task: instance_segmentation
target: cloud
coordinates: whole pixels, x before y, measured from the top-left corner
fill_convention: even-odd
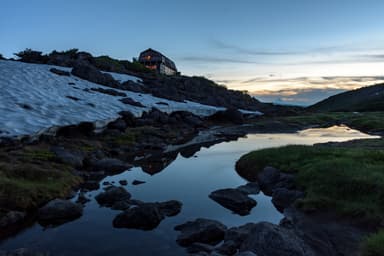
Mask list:
[[[265,63],[264,63],[256,61],[244,59],[228,58],[219,57],[199,56],[184,56],[186,57],[182,57],[181,60],[192,62],[214,63],[232,63],[251,64],[267,64]]]
[[[292,55],[299,54],[302,52],[288,51],[282,51],[262,50],[258,50],[250,49],[243,47],[226,43],[222,41],[215,39],[212,42],[213,47],[220,49],[225,49],[234,51],[237,53],[249,55],[264,55],[268,56],[281,55]]]

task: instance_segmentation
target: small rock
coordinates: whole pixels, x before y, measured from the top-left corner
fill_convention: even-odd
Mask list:
[[[135,180],[132,182],[132,185],[138,185],[146,183],[145,181]]]
[[[224,207],[233,211],[233,212],[243,216],[249,214],[252,208],[256,206],[257,202],[240,191],[236,189],[230,189],[223,189],[217,190],[213,192],[209,195],[210,198],[218,203]]]
[[[55,68],[51,68],[49,71],[60,76],[70,76],[70,72],[69,72]]]
[[[127,180],[120,180],[119,183],[120,185],[125,186],[128,184]]]
[[[58,199],[54,199],[38,210],[38,219],[43,222],[50,223],[63,222],[75,219],[82,216],[83,210],[82,206],[67,200]]]
[[[108,186],[112,184],[111,183],[107,181],[105,181],[101,184],[104,186]]]
[[[192,244],[197,242],[206,244],[215,245],[222,241],[224,237],[227,227],[218,221],[200,218],[193,221],[190,221],[175,227],[175,230],[182,232],[178,237],[176,241],[180,246],[186,247]]]
[[[125,104],[134,106],[138,107],[145,108],[145,106],[139,102],[136,101],[128,97],[118,100]]]

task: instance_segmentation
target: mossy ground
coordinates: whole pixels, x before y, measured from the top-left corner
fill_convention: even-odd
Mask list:
[[[69,193],[72,187],[80,183],[81,179],[71,174],[71,167],[54,161],[55,155],[45,146],[30,146],[19,149],[11,150],[5,150],[0,152],[0,207],[4,210],[28,210],[39,206],[43,203],[57,197],[64,197]]]
[[[365,256],[384,256],[384,230],[382,230],[374,234],[372,234],[365,239],[362,244],[362,255]]]

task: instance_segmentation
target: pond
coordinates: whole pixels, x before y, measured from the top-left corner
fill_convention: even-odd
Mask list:
[[[145,231],[113,228],[112,223],[114,217],[121,211],[115,211],[108,208],[100,207],[93,198],[104,189],[101,189],[86,194],[93,199],[85,205],[83,217],[57,227],[45,228],[36,223],[18,234],[5,240],[0,243],[0,249],[11,250],[23,247],[51,253],[51,255],[178,255],[185,255],[186,251],[175,243],[177,232],[173,230],[174,226],[200,217],[218,220],[229,227],[241,225],[250,222],[268,221],[276,224],[284,217],[275,208],[271,202],[271,198],[266,196],[261,193],[252,197],[257,201],[257,206],[253,208],[250,214],[246,216],[235,215],[212,200],[207,196],[214,190],[225,188],[233,188],[246,183],[234,170],[235,162],[244,154],[252,150],[294,144],[311,144],[332,141],[343,141],[360,138],[369,138],[370,136],[343,126],[338,126],[325,129],[312,129],[290,134],[250,134],[245,138],[241,138],[236,141],[224,142],[200,150],[191,157],[186,158],[179,154],[176,159],[160,172],[154,175],[146,174],[139,166],[118,175],[106,177],[101,183],[105,181],[117,183],[121,180],[128,180],[128,185],[124,187],[132,194],[132,198],[148,202],[175,200],[183,202],[182,212],[175,216],[164,219],[158,227],[151,231]],[[147,182],[136,186],[130,184],[135,179]]]

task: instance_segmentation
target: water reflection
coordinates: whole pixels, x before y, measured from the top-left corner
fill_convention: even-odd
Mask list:
[[[183,203],[182,211],[176,216],[164,219],[157,228],[151,231],[145,231],[125,229],[113,229],[112,224],[113,218],[121,212],[99,206],[93,198],[104,189],[103,188],[85,193],[92,200],[85,205],[83,217],[79,219],[61,226],[48,229],[44,229],[38,223],[16,236],[1,242],[1,249],[9,250],[24,247],[45,251],[50,251],[52,255],[68,256],[90,255],[185,255],[184,249],[179,247],[175,242],[177,234],[172,228],[177,225],[196,218],[207,218],[217,220],[230,227],[237,226],[250,222],[268,221],[274,223],[278,223],[282,217],[272,204],[270,198],[261,193],[250,197],[257,201],[257,206],[253,208],[250,214],[246,216],[235,215],[212,200],[207,196],[213,191],[224,188],[234,188],[247,183],[234,170],[235,161],[242,155],[252,150],[294,144],[311,144],[332,141],[343,141],[355,138],[365,138],[369,136],[354,131],[354,136],[342,134],[335,136],[327,129],[325,135],[311,132],[303,132],[295,134],[252,134],[234,141],[221,143],[214,145],[204,145],[211,148],[199,148],[203,145],[188,147],[179,151],[156,156],[137,162],[137,167],[117,175],[103,177],[99,184],[106,182],[117,184],[121,180],[128,180],[128,185],[124,187],[132,194],[132,198],[146,202],[177,200]],[[139,186],[131,186],[132,180],[141,180],[147,182]]]

